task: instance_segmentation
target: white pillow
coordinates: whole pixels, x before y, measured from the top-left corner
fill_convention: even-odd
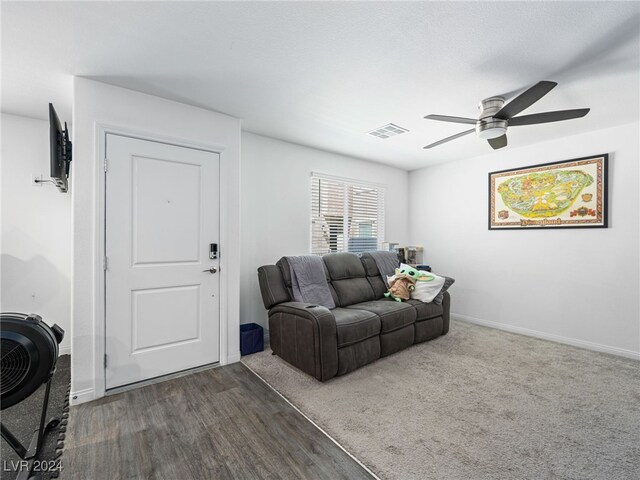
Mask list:
[[[420,271],[423,273],[431,280],[418,280],[415,284],[415,289],[411,293],[411,298],[426,303],[430,303],[439,293],[444,285],[446,280],[445,278],[426,271]],[[395,279],[395,275],[387,277],[388,283]],[[406,265],[402,264],[399,266],[400,270],[404,267],[413,268]]]
[[[430,272],[426,272],[434,279],[429,281],[424,281],[420,280],[415,283],[415,289],[411,293],[411,298],[427,303],[432,302],[434,298],[438,295],[445,283],[445,278],[434,274]]]

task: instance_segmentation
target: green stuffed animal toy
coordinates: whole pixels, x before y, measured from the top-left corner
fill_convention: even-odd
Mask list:
[[[420,271],[407,265],[401,265],[402,269],[398,268],[395,270],[395,274],[389,282],[389,288],[388,292],[384,294],[385,297],[393,299],[398,302],[409,300],[412,292],[415,288],[415,283],[419,281],[432,281],[435,277],[426,272]]]

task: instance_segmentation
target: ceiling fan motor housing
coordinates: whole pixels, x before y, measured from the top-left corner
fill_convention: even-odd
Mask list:
[[[501,110],[504,105],[505,101],[504,97],[496,96],[495,97],[491,97],[481,101],[478,107],[480,111],[479,119],[484,119],[488,117],[492,117]]]
[[[499,137],[505,134],[507,130],[507,121],[505,120],[495,118],[494,116],[503,106],[506,100],[502,97],[497,96],[484,99],[479,105],[480,114],[478,122],[476,124],[476,133],[479,138],[486,139],[491,139]]]

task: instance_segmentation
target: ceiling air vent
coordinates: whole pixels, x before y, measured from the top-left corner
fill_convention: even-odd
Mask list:
[[[384,139],[404,133],[409,132],[409,130],[391,123],[388,124],[368,132],[368,134],[379,138]]]

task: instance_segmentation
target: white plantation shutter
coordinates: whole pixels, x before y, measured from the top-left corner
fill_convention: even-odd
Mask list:
[[[313,173],[311,177],[311,254],[322,254],[336,252],[352,252],[356,253],[380,249],[381,245],[384,240],[384,187],[342,178]]]

